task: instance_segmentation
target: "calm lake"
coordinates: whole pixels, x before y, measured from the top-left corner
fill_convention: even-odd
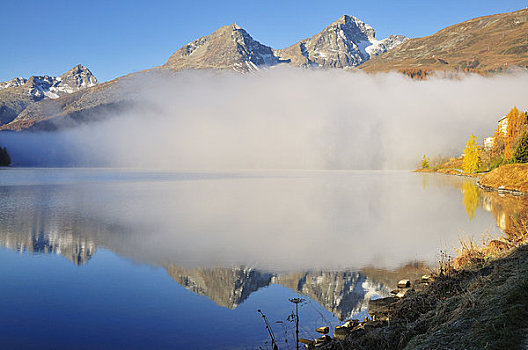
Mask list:
[[[49,169],[11,168],[0,171],[0,348],[151,349],[247,349],[270,348],[268,334],[258,309],[262,310],[271,324],[282,349],[294,349],[294,324],[287,319],[294,309],[291,298],[301,297],[306,300],[300,305],[301,337],[314,339],[316,326],[338,326],[344,318],[365,318],[368,299],[388,295],[398,279],[418,277],[438,261],[441,250],[453,256],[460,238],[480,238],[482,234],[498,235],[516,209],[516,201],[480,191],[473,181],[462,177],[394,171],[290,171],[173,173],[107,169]]]

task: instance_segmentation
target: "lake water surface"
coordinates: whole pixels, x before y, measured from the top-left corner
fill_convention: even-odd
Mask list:
[[[437,262],[441,250],[453,255],[460,238],[499,234],[514,208],[504,205],[498,196],[481,192],[471,180],[459,177],[405,172],[357,171],[261,171],[173,173],[107,169],[13,169],[0,170],[0,343],[6,348],[153,348],[248,349],[269,348],[269,338],[257,308],[266,314],[283,348],[293,349],[293,324],[287,319],[294,307],[289,298],[302,297],[306,301],[300,306],[301,337],[316,338],[314,328],[322,325],[335,326],[345,319],[365,317],[367,301],[373,297],[386,296],[399,278],[418,276]]]

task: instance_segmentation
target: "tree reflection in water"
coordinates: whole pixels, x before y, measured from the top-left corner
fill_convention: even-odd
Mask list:
[[[480,204],[480,190],[474,182],[470,181],[465,181],[462,185],[463,203],[466,211],[470,220],[475,218],[477,208]]]

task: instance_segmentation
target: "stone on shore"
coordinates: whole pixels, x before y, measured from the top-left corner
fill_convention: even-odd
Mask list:
[[[410,288],[411,285],[410,280],[406,279],[402,279],[404,280],[400,280],[397,285],[398,288]]]
[[[327,334],[329,331],[329,327],[325,326],[326,327],[320,327],[314,330],[317,332],[321,334]]]
[[[370,317],[371,317],[373,321],[384,320],[389,320],[389,314],[393,305],[400,299],[397,297],[387,297],[379,299],[370,300],[368,306],[368,313]]]

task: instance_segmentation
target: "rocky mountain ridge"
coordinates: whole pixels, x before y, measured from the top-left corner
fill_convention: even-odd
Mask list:
[[[240,72],[256,71],[262,68],[275,66],[282,63],[302,67],[343,68],[355,67],[373,57],[394,48],[407,40],[406,36],[398,35],[392,35],[383,40],[377,40],[373,28],[356,17],[344,15],[319,33],[308,39],[303,40],[285,49],[277,50],[262,44],[254,39],[242,28],[235,23],[231,25],[223,26],[210,35],[202,37],[184,46],[171,56],[167,63],[160,67],[178,71],[185,69],[230,69]]]
[[[379,41],[375,37],[375,32],[373,28],[354,16],[344,15],[327,27],[321,32],[307,39],[302,40],[295,44],[287,48],[276,51],[277,55],[284,60],[288,60],[294,65],[304,67],[315,67],[348,68],[357,66],[373,57],[385,52],[399,45],[409,39],[401,35],[392,35],[385,39]]]
[[[42,77],[33,77],[29,79],[17,78],[0,84],[0,129],[18,131],[30,128],[42,130],[53,130],[67,126],[73,126],[88,120],[98,119],[102,111],[114,111],[130,104],[125,97],[116,93],[118,83],[124,80],[130,81],[147,72],[155,72],[165,75],[190,69],[229,70],[245,73],[276,66],[280,64],[316,68],[352,68],[379,54],[399,45],[408,39],[402,36],[392,36],[380,41],[376,40],[374,29],[357,18],[352,16],[344,15],[321,32],[290,47],[282,50],[276,50],[257,41],[245,30],[236,23],[221,27],[211,34],[192,41],[175,52],[165,64],[148,70],[128,75],[103,84],[97,84],[94,76],[71,75],[77,79]]]
[[[242,28],[235,23],[220,28],[210,35],[202,37],[184,46],[173,54],[162,67],[177,71],[187,69],[232,69],[239,72],[255,71],[261,68],[273,66],[281,62],[280,58],[275,55],[273,49],[260,43],[253,38]]]
[[[94,86],[98,83],[96,78],[89,69],[79,64],[60,76],[54,77],[46,75],[42,76],[32,76],[27,79],[20,77],[4,82],[0,82],[0,90],[4,89],[23,88],[25,93],[29,95],[36,100],[40,100],[44,98],[57,98],[66,94],[85,88]]]
[[[97,85],[97,79],[88,68],[81,65],[77,65],[65,73],[57,77],[50,76],[46,75],[42,76],[32,76],[27,79],[20,77],[0,83],[0,125],[8,123],[14,119],[30,105],[45,99],[56,99],[74,92]]]

